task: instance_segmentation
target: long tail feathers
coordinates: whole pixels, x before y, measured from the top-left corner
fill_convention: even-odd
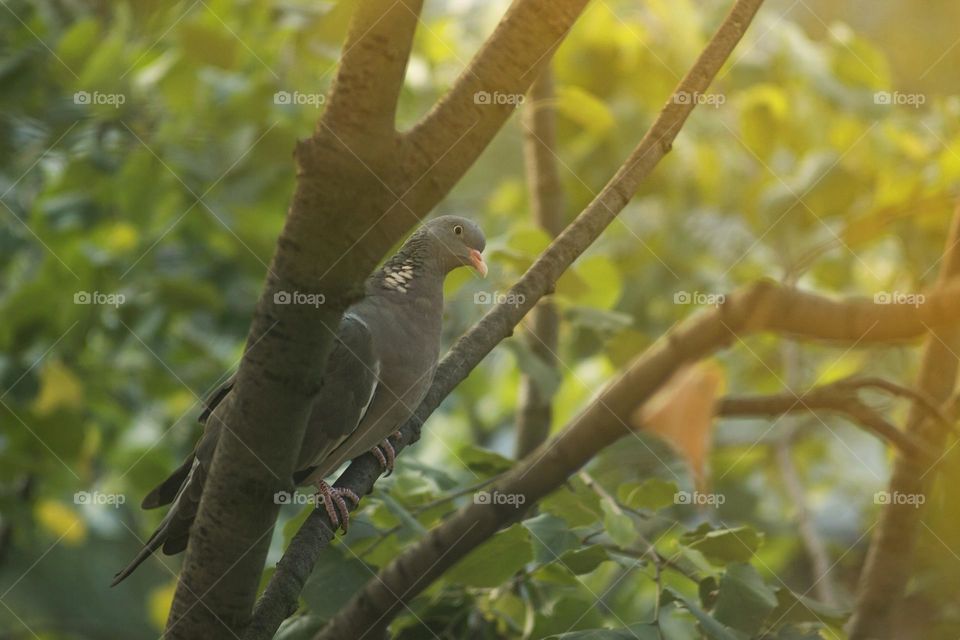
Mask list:
[[[152,509],[172,503],[178,495],[192,469],[195,458],[195,454],[191,453],[185,460],[183,464],[170,474],[171,475],[146,495],[141,504],[141,508],[146,509]]]
[[[170,509],[158,527],[132,561],[122,570],[115,574],[111,587],[120,583],[157,550],[162,547],[165,554],[173,554],[183,550],[186,546],[189,536],[189,530],[196,514],[205,477],[205,472],[200,462],[191,455],[187,462],[179,468],[163,483],[151,492],[144,501],[144,508],[151,508],[172,502]],[[166,497],[176,478],[181,479],[172,499],[167,500]]]

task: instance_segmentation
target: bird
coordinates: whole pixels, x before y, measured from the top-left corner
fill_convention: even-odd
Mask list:
[[[324,479],[346,462],[371,451],[388,475],[394,469],[395,451],[391,440],[424,398],[432,382],[439,358],[443,308],[443,285],[446,275],[459,267],[469,267],[485,278],[488,267],[482,255],[487,240],[478,225],[465,217],[446,214],[425,222],[403,243],[402,247],[366,280],[363,297],[344,312],[312,405],[292,480],[296,486],[316,486],[317,508],[322,504],[335,529],[349,527],[348,499],[356,505],[360,498],[350,489],[331,487]],[[141,507],[148,510],[171,504],[168,513],[134,559],[113,577],[112,587],[120,583],[159,548],[169,556],[185,550],[222,423],[217,412],[234,387],[233,376],[209,396],[199,417],[205,431],[187,459],[143,499]]]

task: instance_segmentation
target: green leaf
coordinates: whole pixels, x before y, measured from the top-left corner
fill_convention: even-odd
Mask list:
[[[632,625],[624,629],[598,629],[584,630],[548,636],[546,640],[659,640],[660,637],[656,625],[641,623]]]
[[[560,564],[576,575],[583,575],[591,572],[598,567],[601,563],[611,559],[606,550],[600,545],[591,545],[584,548],[571,550],[566,552],[561,555],[558,561]]]
[[[703,523],[695,530],[684,534],[680,539],[681,543],[700,552],[711,562],[718,565],[725,565],[732,562],[748,562],[753,556],[762,543],[764,535],[747,526],[724,529],[715,529],[707,523]]]
[[[547,563],[558,559],[562,554],[577,547],[579,543],[579,538],[571,532],[567,524],[563,519],[548,513],[542,513],[537,516],[526,520],[522,524],[531,532],[535,560],[539,563]]]
[[[663,593],[663,597],[660,603],[665,604],[672,601],[678,601],[696,618],[701,628],[706,635],[713,640],[745,640],[740,637],[736,633],[719,622],[709,614],[683,595],[670,588],[666,588]]]
[[[515,462],[489,449],[482,448],[468,443],[457,452],[457,457],[473,472],[484,477],[490,477],[504,472],[510,469]]]
[[[674,504],[674,497],[678,490],[675,483],[657,478],[650,478],[641,483],[631,482],[622,484],[618,489],[618,498],[620,502],[632,508],[655,511],[670,505]]]
[[[375,575],[373,570],[354,557],[346,557],[339,551],[331,548],[325,552],[323,562],[319,562],[304,586],[302,596],[309,606],[311,613],[326,618],[331,617],[369,580]]]
[[[536,385],[542,397],[548,398],[553,396],[561,383],[562,378],[557,369],[544,362],[542,358],[536,354],[525,340],[514,339],[505,341],[503,345],[515,354],[520,370],[531,378]]]
[[[425,534],[427,530],[416,518],[413,514],[408,511],[405,507],[385,492],[380,492],[379,497],[391,513],[395,515],[405,527],[421,535]]]
[[[760,630],[764,621],[777,605],[777,598],[773,589],[766,584],[752,565],[743,563],[729,564],[719,583],[719,594],[713,614],[716,619],[725,625],[753,635]]]
[[[602,515],[598,496],[585,486],[581,480],[575,478],[562,488],[558,490],[540,502],[541,510],[561,517],[572,527],[583,526],[597,522]]]
[[[611,539],[619,546],[624,548],[628,548],[633,545],[637,538],[638,534],[632,518],[627,514],[621,511],[614,505],[608,501],[603,501],[601,504],[604,514],[604,525],[607,532]]]
[[[456,564],[447,573],[445,578],[448,582],[471,587],[488,588],[496,587],[508,579],[526,564],[533,560],[533,550],[530,540],[530,533],[522,524],[517,523],[495,535]]]
[[[780,619],[780,624],[809,622],[814,623],[826,623],[836,626],[842,626],[850,615],[849,611],[828,605],[796,593],[786,588],[780,588],[776,590],[777,606],[771,617],[774,621]]]

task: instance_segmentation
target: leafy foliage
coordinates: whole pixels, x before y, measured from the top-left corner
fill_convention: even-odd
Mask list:
[[[194,445],[200,400],[234,368],[293,186],[292,144],[312,130],[339,54],[351,2],[10,2],[0,16],[0,307],[0,629],[49,637],[155,636],[166,618],[178,559],[151,560],[121,588],[108,591],[109,577],[140,545],[162,516],[137,510],[137,503]],[[767,275],[833,294],[918,291],[932,283],[960,170],[960,99],[927,88],[922,105],[877,103],[876,93],[901,91],[888,61],[901,51],[872,43],[842,24],[815,38],[794,18],[766,9],[664,162],[598,244],[560,280],[554,300],[563,318],[558,370],[550,370],[521,340],[511,339],[470,376],[426,427],[424,439],[366,501],[349,534],[324,554],[281,638],[308,638],[378,569],[509,467],[520,373],[529,374],[544,393],[556,390],[554,428],[561,428],[617,369],[697,307],[696,302]],[[830,551],[841,601],[827,605],[811,595],[818,584],[795,528],[797,511],[771,454],[785,425],[734,420],[717,423],[709,459],[712,487],[695,487],[684,460],[652,436],[627,437],[587,469],[602,491],[577,478],[471,554],[406,609],[393,628],[398,637],[719,639],[840,637],[878,506],[871,499],[889,468],[882,446],[835,417],[801,423],[792,453],[807,491],[811,521]],[[555,57],[560,166],[569,219],[588,203],[631,149],[704,43],[727,3],[655,0],[593,3]],[[523,128],[516,117],[439,209],[479,219],[489,236],[490,280],[479,282],[462,273],[448,281],[446,340],[450,342],[485,311],[486,294],[506,290],[549,241],[530,221],[519,142]],[[781,342],[763,336],[734,344],[718,361],[731,392],[775,393],[789,377],[802,388],[860,371],[908,382],[917,366],[911,348],[842,351],[806,345],[799,366],[785,362]],[[432,2],[417,37],[398,116],[409,126],[442,94],[504,8],[504,2]],[[960,616],[951,601],[959,586],[960,511],[946,498],[960,467],[951,448],[929,503],[909,605],[935,614],[911,620],[913,638],[953,638],[960,634]],[[270,567],[307,511],[287,507],[273,540]],[[723,498],[705,506],[677,499],[698,489]]]

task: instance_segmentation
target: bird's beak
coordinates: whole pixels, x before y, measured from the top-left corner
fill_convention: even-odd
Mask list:
[[[469,261],[474,270],[482,277],[486,277],[488,271],[488,267],[479,251],[475,249],[471,249],[469,255]]]

